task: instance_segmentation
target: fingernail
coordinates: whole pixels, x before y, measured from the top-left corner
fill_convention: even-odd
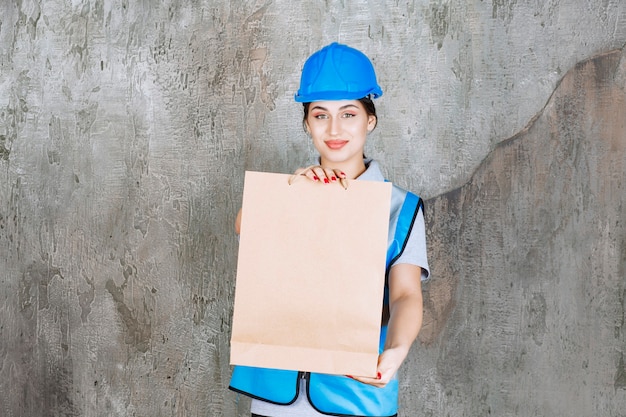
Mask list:
[[[319,177],[315,176],[313,177],[314,181],[319,181]]]
[[[334,176],[332,176],[331,179],[332,181],[336,181],[338,179]]]
[[[382,376],[380,372],[378,372],[377,375],[377,379],[379,379],[380,380]]]
[[[327,183],[327,185],[330,181],[329,182],[328,178],[324,178],[324,183]]]
[[[350,375],[345,375],[349,378],[354,379],[354,377]]]

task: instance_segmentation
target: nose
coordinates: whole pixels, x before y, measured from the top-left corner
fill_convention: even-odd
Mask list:
[[[330,119],[329,127],[329,131],[330,135],[334,136],[339,134],[341,129],[340,128],[340,124],[341,122],[339,118],[334,117]]]

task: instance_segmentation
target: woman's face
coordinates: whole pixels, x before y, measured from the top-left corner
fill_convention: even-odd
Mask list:
[[[312,137],[313,143],[320,155],[322,165],[342,164],[348,162],[362,161],[364,147],[367,135],[376,125],[376,117],[367,113],[362,103],[357,100],[339,100],[337,101],[320,101],[311,103],[305,123],[306,128]]]

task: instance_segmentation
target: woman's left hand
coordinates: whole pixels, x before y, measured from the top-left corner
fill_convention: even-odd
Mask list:
[[[405,349],[397,348],[391,348],[385,350],[379,357],[377,369],[377,377],[363,377],[349,376],[353,379],[366,384],[381,388],[385,386],[389,383],[400,367],[407,353]]]
[[[417,266],[408,264],[398,264],[391,268],[389,278],[390,317],[384,350],[378,360],[377,371],[378,375],[374,378],[362,377],[353,377],[355,380],[378,387],[384,387],[392,379],[406,357],[413,343],[419,332],[422,323],[423,305],[421,287],[421,268]]]

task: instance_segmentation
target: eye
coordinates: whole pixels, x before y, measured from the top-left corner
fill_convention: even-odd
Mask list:
[[[349,118],[356,117],[356,114],[352,113],[345,113],[341,116],[344,118]]]
[[[329,117],[325,114],[323,113],[319,113],[317,114],[313,114],[313,118],[318,119],[326,119]]]

